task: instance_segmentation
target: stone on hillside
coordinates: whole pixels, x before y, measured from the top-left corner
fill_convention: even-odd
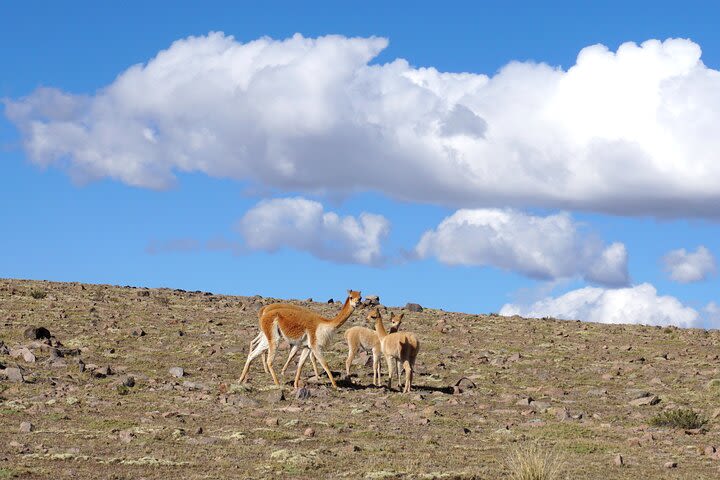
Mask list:
[[[423,307],[420,305],[416,303],[407,303],[405,307],[405,309],[411,312],[420,313],[418,312],[423,312]]]
[[[17,358],[22,357],[24,361],[30,363],[35,363],[36,359],[35,355],[26,347],[20,347],[22,348],[15,349],[10,351],[10,357]]]
[[[296,393],[296,398],[299,400],[304,400],[308,399],[311,395],[310,390],[304,387],[299,388]]]
[[[285,397],[284,390],[280,389],[274,389],[268,394],[267,399],[267,401],[271,403],[277,403],[281,402],[285,400]]]
[[[677,468],[678,464],[677,462],[671,461],[672,462],[667,462],[664,464],[664,468],[673,469],[673,468]]]
[[[26,422],[22,422],[20,425],[20,432],[23,433],[29,433],[33,431],[34,427],[32,423],[27,421]]]
[[[167,371],[173,376],[177,378],[182,378],[185,374],[184,369],[181,367],[172,367]]]
[[[269,418],[265,419],[265,425],[269,427],[277,426],[279,425],[279,421],[278,418],[277,418],[271,417],[273,418]]]
[[[20,368],[12,367],[7,367],[3,372],[8,379],[8,380],[12,382],[21,383],[25,381],[24,377]]]
[[[622,456],[623,455],[617,454],[614,459],[614,464],[617,466],[623,466],[624,464],[624,460]]]
[[[314,437],[315,435],[315,431],[313,428],[309,427],[307,428],[306,428],[304,432],[304,436],[309,437]]]
[[[23,334],[25,338],[32,340],[49,339],[51,336],[51,334],[47,328],[43,327],[29,327],[24,330]]]
[[[1,341],[0,342],[0,355],[8,355],[10,352],[9,348]]]
[[[103,378],[107,376],[112,375],[113,371],[112,370],[109,366],[105,366],[103,367],[97,368],[92,374],[98,378]]]
[[[376,295],[370,295],[365,297],[365,299],[363,303],[365,306],[378,306],[380,303],[380,297]]]
[[[135,383],[135,378],[132,376],[128,376],[123,379],[122,385],[128,387],[134,387],[136,382]]]
[[[648,396],[637,398],[628,402],[633,406],[646,406],[650,405],[650,406],[658,404],[662,400],[656,395],[648,395]]]

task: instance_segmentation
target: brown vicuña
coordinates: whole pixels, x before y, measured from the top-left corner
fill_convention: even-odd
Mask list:
[[[375,325],[375,329],[379,339],[382,353],[385,357],[388,366],[389,376],[388,387],[392,389],[392,380],[394,368],[400,369],[401,363],[405,372],[405,383],[403,392],[406,393],[410,392],[413,377],[415,361],[421,344],[413,333],[405,332],[387,333],[382,322],[382,318],[378,312]]]
[[[296,305],[281,303],[270,304],[270,305],[261,307],[258,313],[258,321],[265,312],[275,308],[287,308],[289,307],[304,308]],[[298,345],[293,345],[286,361],[280,372],[281,376],[284,375],[290,363],[300,348]],[[315,377],[319,379],[319,375],[314,355],[310,352],[309,356]],[[265,373],[269,373],[267,362],[266,352],[263,351],[261,355],[261,359]],[[262,336],[261,332],[251,341],[250,348],[251,352],[259,342]]]
[[[299,386],[301,370],[308,355],[312,352],[327,374],[333,387],[337,388],[336,383],[323,355],[322,350],[332,337],[336,330],[345,323],[361,300],[361,294],[357,291],[348,290],[348,296],[338,314],[333,318],[326,318],[311,310],[291,304],[274,304],[266,306],[259,314],[260,333],[254,348],[249,352],[244,369],[240,377],[240,382],[246,382],[251,362],[267,349],[268,353],[266,364],[275,384],[280,384],[273,367],[273,362],[281,336],[292,346],[304,346],[299,360],[294,383],[295,389]]]
[[[373,385],[380,386],[381,366],[380,358],[381,350],[379,338],[375,331],[365,327],[359,326],[348,328],[344,334],[348,347],[348,356],[346,362],[346,375],[350,377],[350,368],[355,355],[362,349],[367,352],[372,351],[373,367]],[[398,332],[404,314],[396,315],[391,312],[391,322],[390,333]],[[373,321],[377,319],[380,314],[378,309],[374,308],[367,316],[368,320]]]

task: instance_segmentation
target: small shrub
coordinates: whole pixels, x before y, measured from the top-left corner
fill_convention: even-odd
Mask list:
[[[39,290],[34,290],[29,294],[35,299],[42,299],[46,297],[46,292]]]
[[[545,450],[537,444],[533,444],[526,446],[518,447],[508,455],[505,462],[510,480],[557,480],[561,478],[564,468],[564,462],[561,456],[556,452],[552,450]]]
[[[116,388],[118,394],[121,395],[127,395],[129,392],[130,394],[130,388],[125,385],[117,385]]]
[[[668,427],[682,429],[697,429],[703,427],[708,421],[706,418],[690,409],[682,408],[681,409],[671,410],[659,413],[650,420],[650,425],[657,427]]]

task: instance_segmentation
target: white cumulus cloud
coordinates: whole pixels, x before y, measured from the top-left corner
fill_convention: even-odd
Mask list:
[[[716,260],[710,251],[705,246],[699,246],[695,252],[688,252],[684,248],[670,251],[662,259],[666,270],[669,274],[671,279],[681,283],[688,283],[701,281],[716,273]]]
[[[687,39],[649,40],[641,44],[625,43],[614,52],[599,44],[581,50],[574,65],[565,70],[542,63],[510,62],[496,74],[441,72],[434,68],[415,68],[402,58],[383,64],[370,64],[388,43],[385,38],[305,37],[298,35],[280,41],[264,37],[244,44],[219,32],[178,40],[145,63],[132,66],[95,93],[75,94],[43,87],[24,98],[5,100],[5,114],[19,127],[27,156],[38,165],[60,165],[82,182],[107,176],[139,187],[166,188],[174,182],[176,172],[201,172],[214,177],[227,177],[287,191],[343,193],[372,189],[400,199],[462,207],[543,207],[591,210],[627,215],[718,216],[720,165],[716,158],[720,147],[720,73],[702,64],[700,46]]]
[[[434,257],[444,264],[457,265],[492,266],[520,273],[534,278],[553,279],[581,276],[589,281],[611,286],[620,286],[628,284],[627,252],[623,243],[614,243],[607,246],[594,236],[582,234],[569,214],[563,213],[543,217],[530,215],[511,209],[462,209],[447,217],[433,230],[425,232],[414,250],[420,258]]]
[[[351,216],[341,217],[333,212],[326,212],[321,203],[301,198],[282,198],[263,201],[245,213],[238,224],[238,229],[244,240],[247,247],[251,249],[274,252],[282,248],[288,248],[307,252],[319,258],[339,263],[353,263],[371,265],[381,264],[384,260],[381,243],[390,231],[390,222],[381,215],[362,213],[356,218]]]
[[[625,323],[629,324],[672,325],[683,327],[700,327],[702,318],[697,311],[682,304],[677,298],[670,296],[659,296],[654,286],[646,283],[631,287],[616,289],[608,289],[589,287],[574,290],[555,298],[549,297],[529,305],[505,304],[500,311],[501,315],[520,315],[526,317],[543,317],[547,316],[564,319],[617,324]]]

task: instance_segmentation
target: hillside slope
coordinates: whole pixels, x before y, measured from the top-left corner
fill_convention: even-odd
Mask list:
[[[291,385],[293,369],[285,374],[283,396],[256,360],[247,387],[236,384],[251,340],[257,330],[257,309],[275,299],[213,295],[208,293],[0,279],[0,357],[0,466],[0,478],[96,478],[101,471],[104,478],[507,478],[506,456],[516,446],[536,442],[565,458],[568,479],[720,478],[720,456],[707,447],[720,447],[720,356],[720,332],[460,314],[433,310],[406,314],[403,329],[415,332],[422,341],[415,391],[408,395],[371,386],[371,369],[355,361],[353,382],[343,381],[338,392],[328,388],[327,377],[314,378],[308,361],[303,377],[311,397],[297,400]],[[710,420],[702,430],[650,426],[650,420],[660,412],[689,406]],[[343,372],[346,352],[341,332],[328,349],[327,360],[337,376]],[[55,339],[36,341],[25,336],[27,327],[46,327]],[[339,311],[339,304],[296,302],[330,316]],[[365,325],[366,310],[358,309],[341,331],[354,325]],[[284,348],[275,360],[278,373],[288,351]],[[168,370],[182,366],[186,375],[177,379]],[[18,366],[25,381],[11,381],[16,374]],[[464,376],[461,390],[452,387]],[[619,453],[625,465],[614,464]]]

